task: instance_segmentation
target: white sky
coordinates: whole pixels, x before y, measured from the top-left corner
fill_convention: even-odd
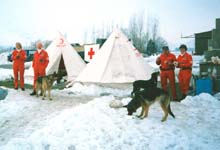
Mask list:
[[[212,29],[215,27],[215,18],[220,18],[220,0],[149,0],[0,0],[0,16],[1,20],[0,27],[0,45],[13,45],[17,41],[23,42],[23,45],[30,43],[32,41],[39,39],[45,39],[52,40],[56,34],[57,30],[67,35],[68,40],[73,43],[79,42],[81,43],[84,41],[86,32],[91,32],[93,27],[98,28],[112,24],[127,27],[130,17],[134,14],[139,14],[144,12],[146,16],[150,15],[158,18],[160,25],[160,34],[168,41],[170,45],[176,45],[183,42],[180,37],[181,33],[184,35],[188,35]]]

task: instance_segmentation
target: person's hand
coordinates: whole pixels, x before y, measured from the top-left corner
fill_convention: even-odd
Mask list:
[[[169,65],[173,65],[173,62],[171,61],[167,61],[168,66]]]
[[[20,58],[20,54],[17,54],[16,57],[16,59],[19,59]]]
[[[160,57],[157,57],[156,61],[157,62],[155,63],[159,65],[161,62]]]
[[[177,67],[178,66],[178,62],[176,61],[175,60],[173,64],[175,64],[173,65]]]

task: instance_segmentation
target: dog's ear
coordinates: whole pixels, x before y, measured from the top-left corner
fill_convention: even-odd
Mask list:
[[[123,107],[127,108],[128,105],[124,105]]]

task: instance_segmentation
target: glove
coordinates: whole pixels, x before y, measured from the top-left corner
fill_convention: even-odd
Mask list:
[[[162,62],[161,61],[159,56],[156,60],[156,64],[158,65]]]
[[[173,66],[178,66],[178,62],[176,61],[175,60],[173,64],[175,65]]]
[[[20,55],[18,55],[17,54],[16,59],[19,59],[20,57]]]
[[[43,62],[43,59],[38,60],[41,62]]]
[[[168,66],[169,65],[173,65],[173,62],[171,61],[167,61]]]

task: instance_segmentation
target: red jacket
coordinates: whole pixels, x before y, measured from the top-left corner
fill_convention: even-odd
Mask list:
[[[32,67],[36,70],[38,69],[42,70],[46,69],[47,65],[48,65],[49,61],[48,53],[44,50],[41,50],[41,51],[39,54],[37,50],[34,54],[34,55]]]
[[[12,56],[13,66],[24,66],[24,64],[26,57],[26,52],[23,50],[17,51],[19,50],[15,50],[12,52]]]
[[[179,55],[177,59],[178,65],[178,67],[183,69],[186,68],[190,69],[192,66],[192,56],[186,52],[185,51],[184,55]]]
[[[159,59],[157,59],[156,64],[161,66],[159,67],[162,69],[174,69],[174,65],[173,62],[176,61],[176,58],[174,54],[170,53],[166,54],[162,53],[159,57]]]

